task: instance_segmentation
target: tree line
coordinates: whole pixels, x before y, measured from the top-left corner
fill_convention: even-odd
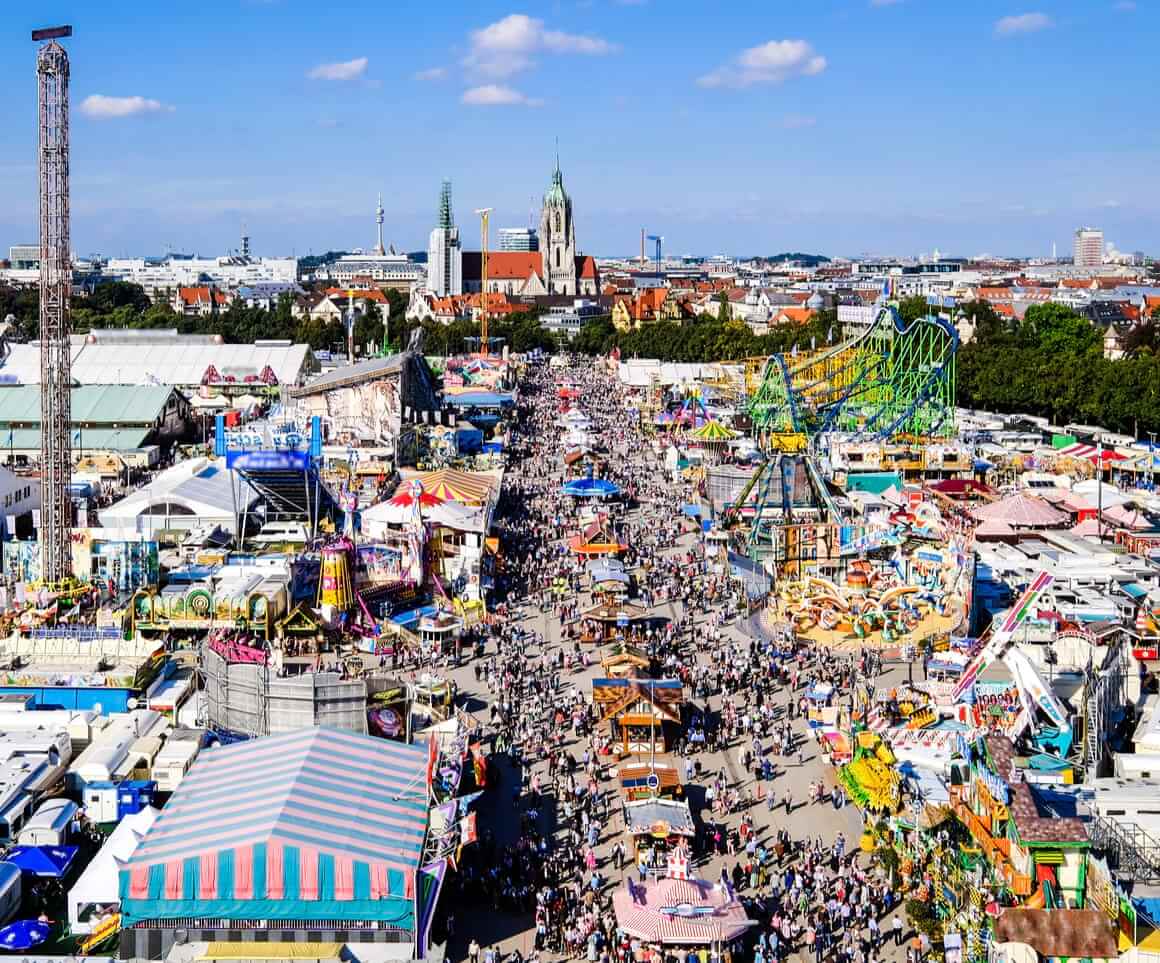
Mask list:
[[[1091,423],[1135,435],[1160,430],[1160,310],[1126,335],[1124,359],[1110,360],[1103,356],[1104,331],[1068,307],[1054,304],[1033,305],[1021,320],[999,316],[987,301],[960,305],[959,312],[974,324],[974,338],[960,347],[957,358],[957,402],[961,406],[1005,413],[1026,413],[1049,418],[1054,424]],[[513,351],[566,349],[595,357],[618,349],[622,358],[640,357],[683,362],[729,361],[819,348],[841,340],[835,311],[820,311],[808,324],[781,327],[761,336],[723,311],[683,323],[655,322],[630,331],[617,331],[608,315],[591,320],[565,345],[542,326],[539,311],[533,309],[490,320],[490,336]],[[257,339],[284,338],[319,349],[346,350],[344,324],[294,316],[292,299],[286,294],[271,310],[247,307],[237,302],[209,315],[183,316],[166,305],[153,303],[138,284],[119,282],[99,286],[91,295],[72,298],[73,330],[80,332],[103,328],[174,328],[186,334],[219,334],[229,343],[251,343]],[[354,336],[360,352],[381,350],[385,341],[395,348],[405,345],[417,324],[405,320],[406,295],[389,289],[384,311],[376,304],[356,320]],[[0,287],[0,318],[14,317],[10,338],[29,341],[38,335],[36,289]],[[462,319],[449,325],[429,321],[422,324],[427,354],[453,354],[478,347],[479,324]],[[902,300],[899,310],[905,321],[926,314],[923,297]]]

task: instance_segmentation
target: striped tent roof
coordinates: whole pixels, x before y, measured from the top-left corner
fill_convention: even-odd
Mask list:
[[[732,941],[740,936],[756,922],[748,918],[745,908],[730,892],[701,880],[662,878],[642,885],[634,882],[630,874],[628,887],[618,887],[613,893],[612,902],[618,926],[630,937],[669,945],[706,945],[715,941]]]
[[[1054,454],[1058,457],[1069,457],[1087,460],[1094,464],[1101,460],[1105,462],[1126,460],[1126,456],[1106,447],[1101,450],[1097,445],[1077,443],[1057,450]]]
[[[701,427],[692,432],[692,438],[703,441],[727,441],[739,437],[739,433],[714,419],[707,422]]]
[[[412,924],[415,878],[427,827],[426,747],[382,740],[340,730],[309,728],[203,752],[121,873],[122,911],[129,921],[160,918],[293,919],[377,920],[409,929]]]
[[[419,475],[418,479],[426,492],[445,501],[454,501],[466,504],[482,504],[489,499],[495,486],[494,479],[485,475],[448,468],[443,468],[435,471]]]

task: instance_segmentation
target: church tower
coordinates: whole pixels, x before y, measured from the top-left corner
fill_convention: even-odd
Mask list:
[[[558,156],[550,187],[543,197],[539,236],[542,261],[543,280],[549,294],[576,295],[577,289],[575,232],[573,221],[572,203],[563,186]]]

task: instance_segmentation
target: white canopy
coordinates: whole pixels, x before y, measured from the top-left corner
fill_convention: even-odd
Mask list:
[[[421,506],[421,516],[424,521],[460,531],[481,533],[485,531],[486,513],[482,506],[466,506],[460,503],[447,501],[437,505]],[[394,503],[388,499],[361,511],[362,532],[370,538],[382,537],[388,525],[401,525],[410,522],[414,515],[413,506]]]
[[[125,863],[131,857],[159,814],[159,810],[147,806],[139,812],[125,816],[69,891],[67,908],[71,933],[76,934],[92,934],[93,919],[80,920],[79,916],[86,907],[119,905],[119,863]]]

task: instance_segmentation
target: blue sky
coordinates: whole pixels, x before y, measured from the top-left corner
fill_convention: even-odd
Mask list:
[[[1160,161],[1160,128],[1149,121],[1160,3],[1128,0],[794,0],[567,0],[534,4],[343,0],[202,0],[194,4],[39,0],[9,9],[0,29],[0,88],[5,92],[5,137],[0,140],[0,247],[36,239],[34,27],[71,22],[74,247],[79,253],[142,254],[174,249],[211,254],[235,247],[244,221],[260,254],[304,253],[373,244],[375,195],[383,192],[387,236],[401,249],[425,248],[442,176],[453,179],[456,216],[471,247],[478,241],[475,207],[494,207],[492,227],[525,225],[551,174],[556,137],[582,249],[596,255],[633,252],[642,226],[664,235],[671,253],[768,253],[789,249],[834,253],[1048,254],[1053,240],[1065,251],[1078,224],[1095,224],[1121,249],[1160,252],[1160,211],[1154,174]]]

